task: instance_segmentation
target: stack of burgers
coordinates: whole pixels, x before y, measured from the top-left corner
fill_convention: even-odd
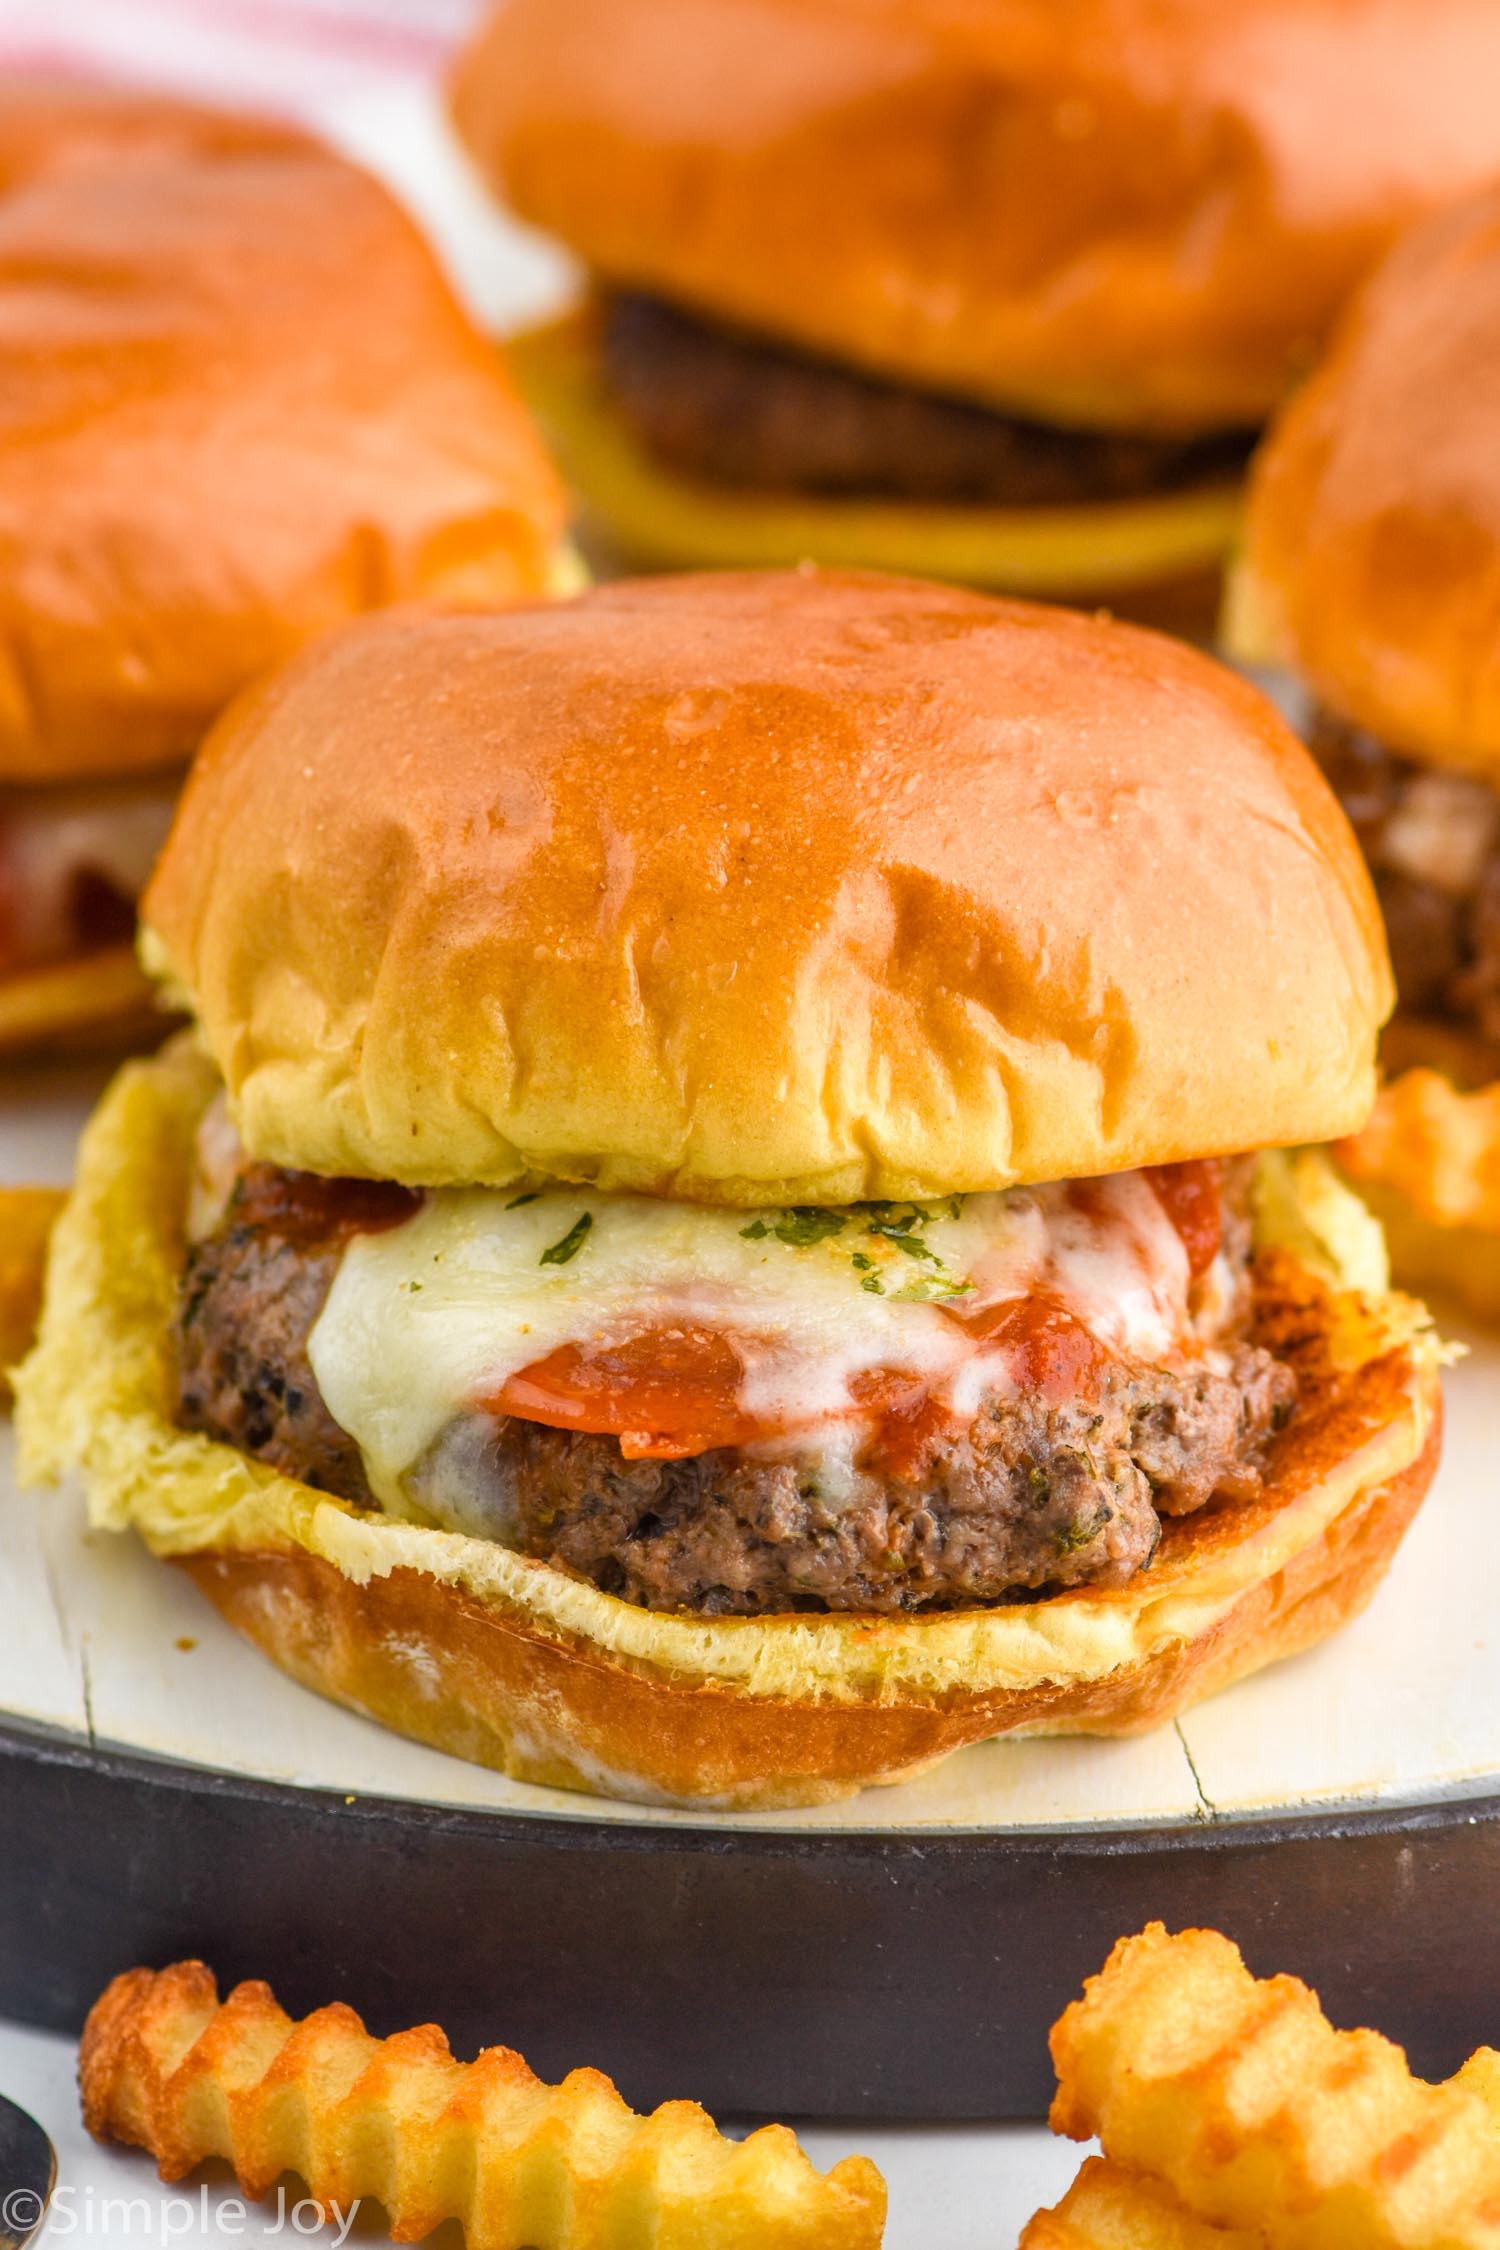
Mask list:
[[[1351,294],[1403,227],[1500,166],[1500,15],[1469,0],[1079,1],[510,0],[461,64],[454,104],[470,148],[590,269],[587,298],[518,349],[521,376],[583,497],[594,557],[723,567],[559,595],[573,568],[551,471],[501,371],[381,192],[300,136],[153,103],[8,96],[0,223],[62,274],[48,330],[0,261],[0,340],[36,384],[35,497],[1,518],[19,778],[193,769],[141,902],[140,962],[189,1030],[115,1080],[86,1135],[17,1409],[26,1473],[81,1472],[97,1523],[138,1532],[296,1679],[412,1736],[536,1782],[733,1809],[829,1800],[997,1734],[1135,1731],[1335,1629],[1373,1594],[1436,1470],[1440,1350],[1421,1304],[1392,1288],[1375,1190],[1418,1277],[1459,1172],[1500,1205],[1475,1089],[1497,1077],[1491,467],[1481,460],[1493,196],[1428,222],[1346,317],[1327,364],[1284,409]],[[1253,445],[1271,416],[1231,606],[1238,647],[1294,661],[1320,701],[1312,757],[1263,693],[1183,640],[974,587],[1212,612]],[[109,891],[116,966],[153,836]],[[53,976],[89,933],[70,926],[18,961]],[[120,279],[90,289],[80,243]]]

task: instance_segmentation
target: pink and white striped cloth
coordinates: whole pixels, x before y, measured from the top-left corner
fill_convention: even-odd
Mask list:
[[[0,0],[0,75],[18,72],[122,80],[299,116],[323,116],[331,103],[380,91],[396,82],[433,81],[483,9],[483,0]]]

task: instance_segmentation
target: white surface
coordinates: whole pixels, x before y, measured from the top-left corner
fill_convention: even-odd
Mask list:
[[[337,2240],[333,2227],[300,2238],[293,2211],[297,2190],[287,2182],[285,2205],[243,2206],[221,2167],[170,2189],[161,2186],[149,2161],[134,2153],[96,2147],[82,2131],[73,2081],[75,2054],[70,2042],[0,2024],[0,2091],[29,2109],[50,2133],[58,2150],[60,2194],[45,2240],[50,2250],[68,2240],[112,2250],[159,2244],[195,2250],[230,2241],[286,2249],[301,2238],[325,2246]],[[1013,2250],[1022,2226],[1037,2208],[1059,2198],[1083,2153],[1036,2127],[883,2130],[819,2125],[801,2135],[814,2161],[824,2169],[853,2151],[871,2155],[887,2178],[891,2198],[886,2250]],[[371,2216],[348,2233],[353,2246],[381,2239]]]

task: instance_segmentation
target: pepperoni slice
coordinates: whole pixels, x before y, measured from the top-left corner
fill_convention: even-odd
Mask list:
[[[741,1410],[742,1365],[730,1336],[694,1325],[647,1328],[617,1342],[565,1345],[510,1377],[484,1405],[494,1412],[511,1414],[557,1428],[615,1435],[626,1458],[682,1458],[723,1446],[741,1445],[770,1433]]]

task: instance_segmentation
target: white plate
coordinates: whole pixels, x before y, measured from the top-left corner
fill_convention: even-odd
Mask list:
[[[773,1828],[1001,1829],[1167,1822],[1500,1793],[1500,1640],[1493,1629],[1494,1586],[1500,1582],[1500,1342],[1474,1338],[1471,1353],[1449,1376],[1445,1456],[1432,1492],[1371,1609],[1329,1644],[1240,1685],[1153,1734],[1130,1742],[1003,1741],[960,1753],[917,1781],[828,1808],[728,1818]],[[73,1489],[23,1494],[14,1489],[8,1430],[0,1433],[0,1567],[11,1590],[12,1629],[0,1639],[0,1710],[103,1742],[283,1782],[560,1817],[706,1821],[706,1816],[609,1805],[509,1780],[401,1740],[298,1689],[240,1640],[178,1573],[153,1561],[133,1537],[86,1533],[79,1496]],[[0,1092],[0,1179],[66,1178],[74,1136],[98,1077],[75,1071]]]

